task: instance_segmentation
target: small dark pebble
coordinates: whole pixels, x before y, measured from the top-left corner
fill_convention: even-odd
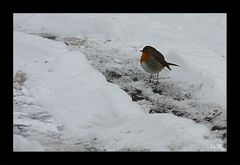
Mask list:
[[[126,92],[129,92],[129,90],[125,88],[121,88]]]
[[[209,122],[212,122],[213,118],[208,116],[207,116],[203,119]]]
[[[136,93],[138,94],[142,94],[142,91],[138,89],[135,89]]]
[[[139,96],[135,93],[130,93],[131,97],[132,97],[132,101],[136,101],[143,100],[145,98],[141,96]]]
[[[155,110],[154,109],[150,109],[149,113],[152,114],[156,113],[155,112]]]
[[[165,107],[169,110],[174,109],[172,108],[174,107],[170,106]]]
[[[113,83],[113,81],[107,79],[108,82]]]
[[[137,101],[145,99],[142,94],[142,91],[138,89],[136,89],[134,90],[129,93],[132,98],[132,101]]]
[[[183,101],[185,99],[180,97],[179,97],[175,97],[172,99],[179,101]]]
[[[41,37],[53,40],[56,40],[57,36],[55,36],[51,34],[45,33],[41,33],[40,35]]]
[[[118,79],[122,77],[123,76],[119,74],[114,71],[109,71],[111,72],[107,71],[107,76],[109,77]]]
[[[138,79],[139,78],[135,77],[133,79],[134,82],[138,81]]]
[[[227,128],[224,126],[220,126],[216,125],[211,128],[212,131],[217,130],[225,130]]]
[[[161,95],[162,94],[162,90],[158,89],[153,89],[153,92],[156,93],[160,94]]]
[[[227,136],[226,131],[222,136],[222,140],[226,139]]]
[[[200,121],[199,119],[193,118],[193,120],[197,123],[201,122]]]
[[[185,113],[186,112],[176,111],[178,110],[173,110],[172,113],[177,116],[182,117]]]
[[[45,37],[52,40],[56,40],[56,37],[54,36],[48,36],[50,37]]]
[[[188,94],[183,95],[186,97],[184,98],[191,99],[192,98],[190,93]]]
[[[111,41],[110,39],[105,41],[104,40],[104,44]]]

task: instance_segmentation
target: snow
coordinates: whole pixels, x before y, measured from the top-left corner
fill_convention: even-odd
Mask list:
[[[124,151],[128,150],[133,151],[204,151],[213,150],[212,145],[217,144],[223,144],[222,140],[211,132],[208,125],[194,122],[190,119],[180,117],[167,113],[148,114],[146,110],[153,105],[143,101],[133,102],[130,96],[124,91],[123,87],[142,89],[143,94],[153,100],[170,99],[152,93],[152,89],[141,80],[132,83],[121,75],[117,84],[110,83],[104,72],[107,68],[113,69],[122,75],[130,70],[136,71],[133,75],[140,79],[148,74],[138,76],[136,72],[142,69],[139,63],[139,51],[146,45],[153,45],[164,54],[167,61],[175,63],[181,66],[173,68],[171,72],[164,70],[159,74],[162,78],[170,75],[172,83],[176,84],[171,92],[180,89],[188,91],[193,89],[194,98],[203,113],[207,112],[202,106],[208,104],[221,107],[223,115],[226,115],[226,64],[225,31],[226,19],[224,14],[195,14],[191,15],[157,14],[50,14],[14,14],[14,75],[19,71],[26,73],[26,80],[22,86],[14,89],[14,125],[20,125],[21,129],[16,129],[14,136],[14,150],[18,151],[25,150],[68,150],[79,151],[83,150]],[[172,105],[179,106],[187,111],[185,102],[174,102],[170,101]],[[57,37],[53,40],[39,37],[47,34]],[[169,82],[162,80],[163,84]],[[221,122],[226,118],[222,117]]]
[[[35,141],[30,141],[23,137],[19,135],[14,135],[14,151],[43,151],[42,147],[39,142]]]

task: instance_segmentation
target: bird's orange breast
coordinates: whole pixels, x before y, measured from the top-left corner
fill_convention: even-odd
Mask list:
[[[143,62],[148,61],[149,57],[150,57],[149,53],[143,52],[141,57],[140,62]]]

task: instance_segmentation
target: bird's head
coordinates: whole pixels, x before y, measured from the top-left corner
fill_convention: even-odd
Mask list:
[[[140,52],[146,53],[150,53],[154,51],[156,51],[154,50],[156,49],[151,46],[145,46]]]

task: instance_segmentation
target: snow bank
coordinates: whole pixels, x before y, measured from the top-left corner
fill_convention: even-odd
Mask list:
[[[62,138],[87,140],[94,139],[104,150],[165,150],[169,151],[184,150],[211,150],[210,145],[219,142],[212,139],[208,129],[204,126],[187,119],[177,117],[170,114],[163,114],[153,115],[144,113],[138,104],[132,102],[129,96],[116,85],[107,82],[104,76],[90,66],[83,54],[77,51],[68,50],[65,44],[36,36],[22,33],[23,32],[14,32],[14,74],[19,70],[23,71],[26,75],[26,80],[24,86],[34,98],[38,100],[40,105],[59,122],[63,124]],[[37,150],[41,148],[37,145],[30,145],[34,148],[23,148],[29,146],[28,141],[24,138],[19,136],[15,136],[14,149],[21,150]],[[63,141],[59,150],[68,150]],[[74,150],[80,150],[77,146]],[[40,20],[36,19],[36,22]],[[55,148],[49,149],[54,150]]]
[[[14,151],[43,151],[43,149],[40,143],[36,141],[30,141],[22,136],[18,135],[15,134],[14,137]]]

